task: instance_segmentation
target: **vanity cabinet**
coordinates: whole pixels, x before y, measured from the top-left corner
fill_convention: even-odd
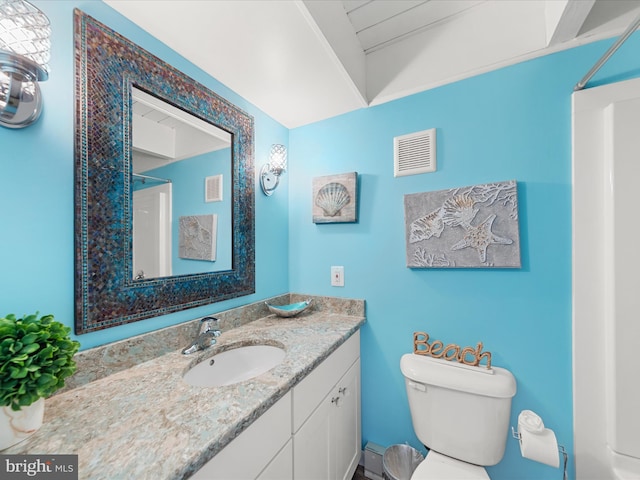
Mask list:
[[[347,480],[351,478],[358,464],[361,453],[360,388],[360,334],[356,332],[297,385],[190,478],[198,480],[246,480],[250,479],[263,480]]]
[[[294,479],[335,480],[351,478],[359,462],[361,451],[360,397],[359,334],[355,334],[320,365],[293,390],[293,463]]]

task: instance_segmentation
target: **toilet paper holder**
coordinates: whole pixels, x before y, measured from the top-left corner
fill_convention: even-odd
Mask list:
[[[563,458],[563,480],[568,480],[567,470],[568,458],[568,453],[563,445],[558,445],[558,451],[562,454]],[[512,426],[511,429],[513,439],[514,438],[521,442],[522,437],[520,432],[518,431]]]
[[[513,426],[511,427],[512,433],[512,437],[520,441],[521,439],[521,435]],[[566,451],[564,446],[558,444],[558,448],[559,452],[566,456],[568,455]]]

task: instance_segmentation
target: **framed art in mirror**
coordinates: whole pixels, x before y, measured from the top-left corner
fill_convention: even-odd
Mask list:
[[[254,144],[254,120],[251,116],[209,89],[80,10],[74,10],[75,87],[75,332],[81,334],[250,294],[255,292]],[[228,214],[231,218],[231,268],[227,270],[151,278],[136,278],[133,269],[132,224],[133,199],[132,134],[132,89],[140,90],[228,133],[231,138],[231,206]]]

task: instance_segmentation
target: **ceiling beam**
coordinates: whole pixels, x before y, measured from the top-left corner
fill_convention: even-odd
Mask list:
[[[305,0],[298,3],[300,10],[306,13],[307,19],[311,27],[315,27],[319,39],[335,57],[338,68],[342,69],[346,80],[352,85],[354,92],[359,99],[362,107],[366,107],[368,103],[366,95],[366,61],[364,52],[341,1],[313,1]]]
[[[546,0],[545,10],[547,45],[549,47],[563,43],[575,39],[588,16],[595,3],[595,0]]]

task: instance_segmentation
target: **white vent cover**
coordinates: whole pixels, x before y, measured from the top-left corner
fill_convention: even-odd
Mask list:
[[[222,193],[223,185],[222,181],[223,177],[220,173],[220,175],[210,176],[205,178],[205,202],[217,202],[222,201]]]
[[[396,137],[394,137],[394,177],[433,172],[436,170],[436,128]]]

